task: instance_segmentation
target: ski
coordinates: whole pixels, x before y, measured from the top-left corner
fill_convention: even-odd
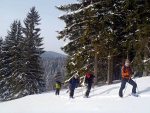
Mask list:
[[[139,94],[129,94],[129,96],[138,97],[139,97]]]
[[[129,94],[123,97],[120,98],[126,98],[130,96],[136,97],[140,97],[140,95],[139,94],[133,95],[134,94]]]

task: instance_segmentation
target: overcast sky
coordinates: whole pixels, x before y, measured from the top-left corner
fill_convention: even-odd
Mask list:
[[[57,40],[56,35],[57,37],[57,35],[56,31],[62,29],[64,29],[63,28],[65,24],[64,22],[58,19],[58,15],[59,16],[64,13],[56,9],[55,6],[71,3],[77,2],[77,0],[0,0],[0,36],[2,36],[4,38],[7,34],[7,30],[10,30],[10,26],[13,21],[17,19],[17,20],[21,20],[23,23],[23,21],[26,17],[27,14],[33,6],[35,6],[37,11],[38,11],[42,19],[40,23],[42,24],[39,26],[41,29],[41,36],[44,37],[44,47],[46,51],[52,51],[61,53],[65,53],[59,48],[62,46],[66,43],[68,43],[61,40]]]

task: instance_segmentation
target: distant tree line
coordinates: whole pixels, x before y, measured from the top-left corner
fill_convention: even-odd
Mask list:
[[[43,69],[44,78],[46,86],[46,91],[54,90],[55,86],[55,82],[58,81],[59,81],[63,84],[65,77],[64,79],[66,72],[65,73],[66,69],[65,71],[66,58],[63,58],[60,57],[56,58],[42,58],[42,61],[41,61]]]
[[[61,49],[70,56],[67,59],[66,64],[67,76],[69,77],[76,73],[77,73],[81,76],[85,74],[86,72],[90,71],[96,76],[95,85],[100,81],[107,81],[108,84],[112,83],[112,81],[116,79],[120,79],[120,71],[122,66],[125,59],[128,59],[132,61],[131,64],[134,70],[134,71],[138,72],[143,73],[143,77],[149,75],[150,71],[150,2],[147,0],[78,0],[78,2],[59,6],[56,6],[56,8],[66,13],[58,17],[65,22],[65,26],[63,30],[58,31],[58,39],[69,40],[70,42]]]

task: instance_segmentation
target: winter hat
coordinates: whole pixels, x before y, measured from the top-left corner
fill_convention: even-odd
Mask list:
[[[90,77],[90,73],[89,72],[85,75],[89,78]]]
[[[130,62],[128,58],[127,60],[126,58],[125,63]]]

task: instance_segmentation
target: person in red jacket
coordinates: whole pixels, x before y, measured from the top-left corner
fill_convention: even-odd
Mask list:
[[[125,61],[125,65],[121,67],[123,68],[121,70],[122,77],[121,88],[120,86],[119,95],[121,97],[123,97],[123,92],[122,94],[124,87],[125,89],[125,86],[127,82],[133,86],[132,91],[132,95],[136,96],[137,95],[136,92],[137,85],[131,78],[132,74],[133,74],[132,70],[130,66],[130,62],[128,59]]]
[[[85,75],[84,85],[85,84],[87,88],[85,95],[83,96],[86,98],[90,97],[89,96],[90,92],[93,82],[95,76],[89,72]]]

